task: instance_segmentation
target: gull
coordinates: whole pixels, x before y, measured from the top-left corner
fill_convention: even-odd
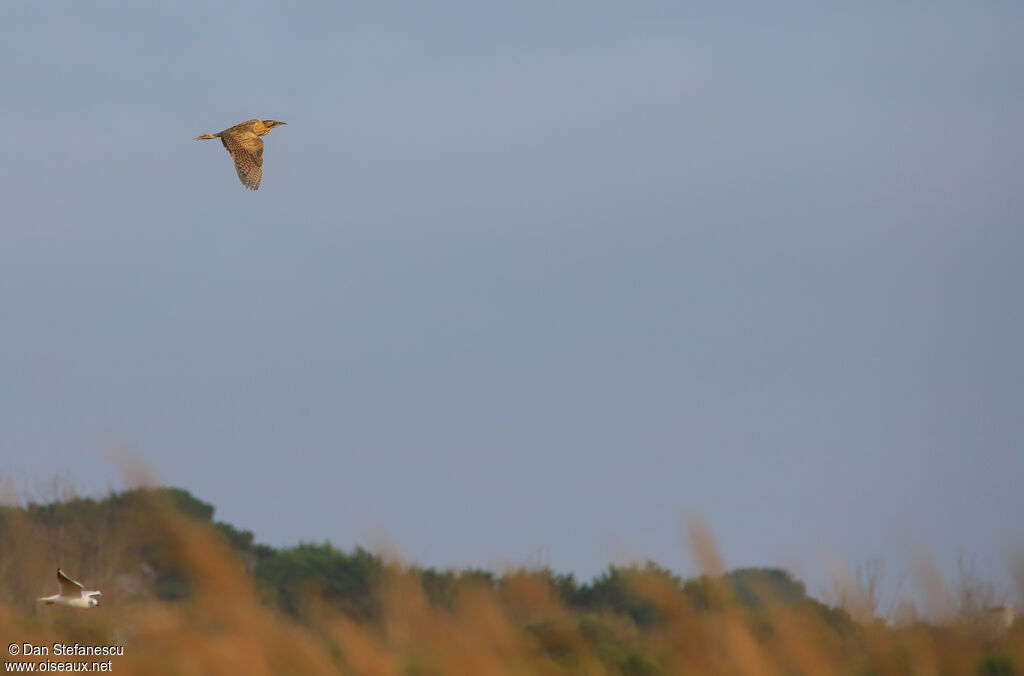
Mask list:
[[[53,596],[41,597],[37,600],[48,605],[59,604],[79,608],[88,609],[100,605],[97,597],[101,596],[101,592],[97,590],[86,591],[82,584],[68,577],[58,567],[57,576],[60,587],[60,593]]]

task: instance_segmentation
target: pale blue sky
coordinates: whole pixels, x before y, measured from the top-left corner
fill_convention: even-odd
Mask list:
[[[86,493],[121,481],[102,449],[112,439],[132,446],[163,479],[217,505],[218,515],[276,545],[326,538],[345,548],[383,532],[412,560],[438,566],[538,560],[588,576],[625,556],[650,557],[685,573],[695,570],[681,537],[686,516],[702,514],[731,565],[787,565],[811,576],[829,555],[852,563],[899,556],[910,534],[947,564],[961,547],[1001,571],[1008,548],[1024,545],[1024,265],[1024,86],[1024,8],[1017,2],[888,3],[535,2],[361,3],[2,3],[0,14],[0,462],[20,486],[70,469]],[[267,136],[263,185],[257,193],[243,190],[220,144],[191,139],[255,116],[289,122]]]

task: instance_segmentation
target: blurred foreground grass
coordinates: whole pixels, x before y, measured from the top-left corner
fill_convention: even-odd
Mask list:
[[[614,568],[587,586],[546,570],[517,570],[498,576],[482,571],[459,572],[427,570],[385,560],[360,549],[349,557],[328,546],[302,546],[281,552],[253,544],[251,534],[212,521],[212,509],[179,490],[135,490],[99,501],[73,498],[42,504],[8,506],[0,514],[0,635],[7,643],[124,645],[124,655],[112,657],[112,672],[128,674],[752,674],[762,675],[1015,674],[1024,666],[1024,622],[1002,625],[980,604],[926,623],[910,615],[895,626],[872,618],[850,593],[842,607],[829,606],[803,595],[803,587],[779,570],[726,575],[709,533],[697,526],[691,530],[691,545],[708,574],[685,583],[658,566]],[[55,592],[57,565],[87,585],[104,591],[102,607],[89,611],[37,606],[34,597]]]

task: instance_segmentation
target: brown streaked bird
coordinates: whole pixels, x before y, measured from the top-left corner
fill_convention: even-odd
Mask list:
[[[239,179],[246,188],[257,190],[261,182],[262,172],[264,141],[259,137],[268,133],[272,128],[287,124],[279,121],[253,119],[233,126],[216,134],[205,134],[198,136],[196,140],[220,138],[224,147],[228,150],[234,162]]]

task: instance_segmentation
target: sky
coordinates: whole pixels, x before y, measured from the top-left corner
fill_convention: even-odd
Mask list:
[[[242,3],[2,3],[0,14],[0,472],[26,492],[61,474],[87,494],[125,483],[109,447],[130,448],[159,478],[217,506],[217,516],[276,546],[327,540],[343,548],[387,540],[411,562],[439,566],[541,564],[589,578],[614,562],[651,558],[686,575],[696,572],[684,531],[697,518],[714,534],[728,567],[780,565],[812,580],[829,562],[897,561],[918,547],[946,566],[964,551],[998,579],[1024,543],[1024,242],[1024,6],[1009,2],[811,3],[614,2]],[[192,140],[253,117],[288,122],[267,136],[260,191],[243,189],[221,144]]]

